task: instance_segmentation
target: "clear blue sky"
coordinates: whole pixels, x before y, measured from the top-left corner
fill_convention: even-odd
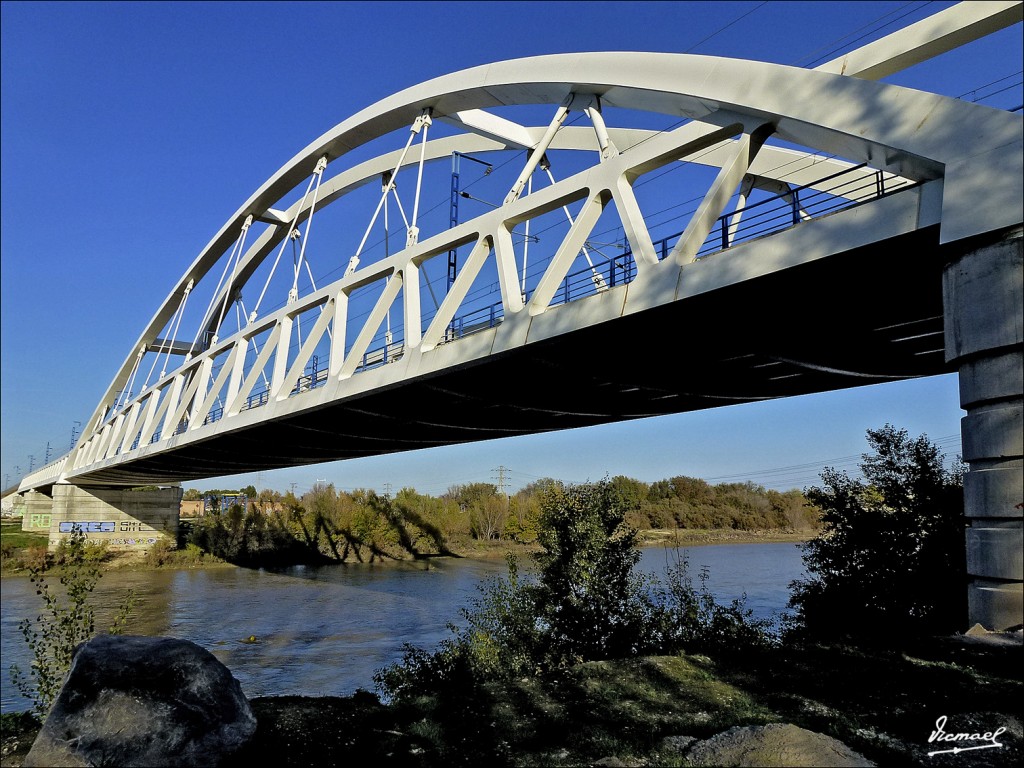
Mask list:
[[[2,8],[2,229],[0,479],[14,481],[16,466],[42,465],[48,442],[54,458],[67,450],[74,424],[87,419],[143,328],[172,285],[220,226],[261,183],[310,141],[361,108],[419,81],[491,61],[558,52],[614,50],[688,52],[811,67],[952,4],[936,2],[754,2],[88,3],[3,2]],[[864,430],[889,422],[936,439],[952,454],[959,452],[959,410],[955,375],[593,428],[200,482],[199,487],[252,484],[302,492],[321,479],[343,488],[411,487],[438,494],[454,483],[495,480],[498,465],[509,468],[513,488],[545,475],[576,482],[621,473],[650,481],[682,473],[711,480],[750,479],[778,489],[814,484],[822,463],[851,468],[865,447]],[[889,79],[893,82],[1010,109],[1021,103],[1021,30],[1020,25]]]

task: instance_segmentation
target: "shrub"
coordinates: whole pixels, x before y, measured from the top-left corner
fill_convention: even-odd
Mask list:
[[[865,638],[894,632],[914,634],[959,631],[966,617],[965,602],[966,567],[961,464],[945,469],[941,452],[924,435],[912,440],[906,432],[888,425],[878,430],[868,430],[867,439],[874,452],[862,455],[863,482],[828,468],[822,474],[823,485],[805,491],[808,498],[822,510],[823,530],[804,546],[803,560],[811,577],[793,583],[790,604],[797,612],[789,632],[794,635],[845,635]]]
[[[683,651],[724,655],[770,648],[776,642],[773,621],[753,618],[752,611],[745,606],[745,595],[724,605],[717,602],[708,587],[709,571],[704,567],[698,575],[700,587],[694,585],[686,555],[677,550],[674,561],[665,571],[665,580],[653,579],[651,588],[655,598],[656,607],[653,611],[651,625],[648,631],[650,652],[667,653]]]
[[[159,567],[175,561],[177,548],[174,542],[168,539],[161,538],[150,547],[146,553],[145,559],[147,564],[155,567]]]
[[[45,568],[30,566],[30,579],[43,603],[43,611],[34,619],[24,619],[19,625],[19,629],[34,658],[27,674],[16,665],[12,665],[10,670],[12,682],[24,696],[32,701],[32,711],[41,719],[45,718],[62,685],[76,647],[94,635],[95,617],[89,598],[101,575],[98,564],[106,552],[106,548],[87,543],[82,531],[74,531],[61,545],[57,558],[63,595],[52,589],[48,582]],[[109,630],[110,634],[120,634],[133,609],[135,601],[134,593],[129,591]]]
[[[550,486],[542,496],[539,541],[543,548],[534,558],[538,574],[537,586],[533,588],[537,613],[544,634],[545,652],[551,662],[625,657],[634,654],[648,611],[642,581],[632,572],[640,556],[636,543],[636,531],[625,524],[626,506],[608,481],[598,483],[563,487],[559,485]]]

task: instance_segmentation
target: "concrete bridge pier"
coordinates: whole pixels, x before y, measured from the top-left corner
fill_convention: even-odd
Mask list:
[[[968,626],[978,623],[990,630],[1004,630],[1024,623],[1024,530],[1024,313],[1024,269],[1022,265],[1022,232],[1018,229],[1000,241],[970,250],[949,263],[944,271],[945,357],[959,366],[960,402],[967,414],[962,420],[963,459],[970,465],[964,479],[968,584]]]
[[[40,494],[41,498],[49,501],[50,518],[48,547],[51,552],[77,528],[83,531],[89,542],[105,542],[111,551],[145,551],[161,540],[177,541],[180,502],[182,494],[180,487],[139,490],[124,488],[81,487],[63,483],[53,485],[50,497]]]
[[[52,515],[52,496],[37,490],[30,490],[25,493],[22,500],[23,511],[22,520],[22,531],[49,531]]]

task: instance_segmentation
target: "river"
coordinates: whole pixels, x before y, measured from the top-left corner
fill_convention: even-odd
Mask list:
[[[107,626],[126,590],[133,589],[140,600],[127,631],[131,634],[172,636],[190,639],[208,650],[231,669],[248,697],[279,695],[333,696],[350,694],[358,688],[373,689],[373,671],[399,659],[405,642],[431,650],[450,633],[446,625],[460,620],[459,610],[476,598],[481,581],[505,574],[505,562],[442,558],[425,562],[297,567],[274,571],[233,568],[167,571],[111,572],[104,575],[93,594],[98,630]],[[708,588],[721,603],[747,594],[747,605],[759,619],[781,613],[788,599],[788,583],[804,574],[798,544],[732,544],[684,548],[695,584],[701,568],[708,568]],[[26,670],[31,660],[17,623],[39,611],[39,601],[27,577],[0,579],[0,712],[21,711],[31,706],[11,684],[9,670],[13,663]],[[647,547],[637,569],[660,575],[675,556],[675,550]]]

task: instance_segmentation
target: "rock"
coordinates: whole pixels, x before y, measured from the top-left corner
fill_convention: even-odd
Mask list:
[[[24,762],[23,766],[215,766],[247,741],[256,730],[256,720],[236,678],[212,654],[192,642],[177,639],[102,635],[76,647],[69,674],[50,713]]]
[[[979,623],[975,623],[965,634],[965,635],[973,637],[980,636],[985,636],[989,634],[989,631]]]
[[[731,766],[788,766],[794,768],[806,766],[819,766],[823,768],[865,766],[875,766],[872,762],[832,737],[806,730],[790,724],[775,723],[764,726],[735,727],[694,745],[685,757],[693,765]]]
[[[658,749],[663,752],[681,754],[685,752],[693,743],[697,741],[697,737],[681,735],[672,735],[663,738],[660,742]]]

